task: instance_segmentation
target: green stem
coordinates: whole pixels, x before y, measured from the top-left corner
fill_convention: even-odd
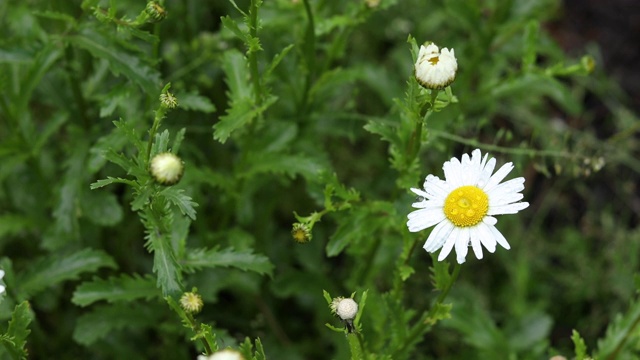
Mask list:
[[[308,23],[305,35],[304,44],[305,59],[307,67],[307,72],[306,74],[303,95],[301,102],[301,111],[306,113],[308,104],[311,85],[312,81],[312,77],[315,72],[315,54],[316,50],[315,43],[315,26],[313,13],[310,5],[309,0],[303,0],[306,13],[308,19]]]
[[[152,147],[154,139],[163,117],[166,112],[166,108],[162,105],[156,110],[153,124],[149,132],[149,137],[145,162],[147,165],[149,164]]]
[[[262,100],[262,96],[259,72],[258,73],[258,68],[257,49],[253,49],[249,48],[249,58],[250,72],[252,80],[254,91],[254,96],[256,107],[260,107]],[[261,0],[251,0],[250,11],[250,18],[249,29],[251,38],[257,38],[257,27],[258,29],[257,19],[259,4]]]
[[[396,349],[392,357],[393,359],[400,358],[400,354],[408,349],[415,342],[417,338],[425,332],[432,324],[432,322],[428,320],[432,319],[440,304],[444,301],[453,285],[457,279],[461,268],[460,264],[456,263],[450,281],[439,295],[434,305],[430,308],[429,312],[423,314],[423,315],[410,331],[401,346]]]

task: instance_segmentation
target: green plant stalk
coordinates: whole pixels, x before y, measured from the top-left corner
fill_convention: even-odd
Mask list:
[[[148,167],[150,161],[150,157],[153,143],[154,139],[160,125],[161,121],[164,117],[167,110],[164,105],[160,105],[160,107],[156,110],[155,114],[154,121],[150,130],[149,131],[149,137],[146,156],[145,159],[145,163]]]
[[[305,77],[305,81],[302,100],[301,101],[301,110],[306,113],[308,104],[313,73],[315,72],[315,53],[316,49],[315,42],[315,24],[312,10],[308,0],[303,0],[306,13],[308,20],[308,24],[305,35],[305,59],[307,67],[307,72]]]
[[[346,335],[351,353],[351,360],[366,360],[367,358],[366,354],[365,354],[363,341],[360,334],[356,333],[351,333]]]
[[[258,62],[257,55],[256,51],[249,48],[249,58],[250,72],[254,90],[254,97],[257,108],[261,105],[262,99],[262,93],[260,81],[260,77],[258,69]],[[250,35],[253,39],[257,37],[257,30],[258,24],[257,18],[260,0],[251,0],[250,11],[250,20],[249,27]]]
[[[461,268],[461,264],[456,263],[450,281],[440,294],[434,304],[429,311],[430,312],[425,313],[413,327],[404,341],[394,352],[392,356],[393,359],[400,358],[400,354],[404,351],[422,334],[431,326],[431,323],[427,321],[434,316],[439,304],[441,304],[447,296],[450,290],[457,279]]]

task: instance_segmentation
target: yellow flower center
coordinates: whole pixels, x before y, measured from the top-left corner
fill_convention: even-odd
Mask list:
[[[447,197],[445,201],[444,210],[445,216],[455,225],[459,227],[467,227],[476,225],[481,221],[488,211],[488,197],[486,193],[476,186],[462,186],[452,191]]]
[[[439,61],[439,56],[435,56],[429,59],[428,60],[431,64],[435,66]]]

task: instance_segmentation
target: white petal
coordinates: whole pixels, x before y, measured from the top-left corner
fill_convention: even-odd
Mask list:
[[[529,202],[520,202],[516,203],[498,206],[493,207],[489,207],[487,214],[488,215],[514,214],[521,210],[525,209],[529,206]]]
[[[460,162],[457,158],[452,158],[451,160],[444,163],[443,168],[445,175],[446,183],[450,186],[455,188],[459,187],[463,185],[463,175],[462,166]]]
[[[488,225],[492,225],[492,226],[496,224],[497,223],[497,219],[495,217],[489,216],[485,216],[482,220],[482,222]]]
[[[472,248],[477,259],[482,259],[483,255],[482,248],[480,240],[480,233],[478,229],[477,230],[478,226],[475,227],[470,229],[470,240],[472,247]]]
[[[500,196],[500,194],[516,193],[522,191],[524,188],[524,184],[525,180],[522,176],[518,178],[512,179],[500,184],[489,190],[485,190],[490,197],[493,195],[496,196]]]
[[[450,253],[456,243],[457,238],[460,234],[461,229],[457,227],[453,227],[453,229],[450,234],[446,240],[438,257],[438,261],[441,261],[445,259]]]
[[[507,241],[497,228],[494,226],[488,226],[488,227],[497,243],[501,245],[503,247],[508,250],[510,249],[510,246]]]
[[[512,163],[510,162],[503,165],[489,180],[487,184],[483,189],[484,191],[488,193],[503,180],[514,167]]]
[[[484,189],[487,183],[488,183],[496,164],[496,158],[492,158],[488,160],[486,164],[481,171],[481,173],[477,186],[482,189]]]
[[[434,252],[443,246],[443,245],[450,236],[454,226],[450,221],[445,220],[438,224],[432,231],[424,245],[424,249],[428,252]]]
[[[457,261],[460,264],[464,263],[468,252],[468,247],[470,239],[470,232],[468,227],[466,227],[461,229],[458,233],[458,237],[457,237],[455,246]]]
[[[5,271],[4,270],[0,270],[0,279],[2,279],[4,277],[5,273]]]
[[[410,232],[417,232],[425,229],[435,225],[445,219],[445,216],[441,208],[427,208],[414,211],[408,214],[408,219],[407,225]]]
[[[523,199],[524,195],[520,193],[510,193],[512,194],[508,194],[498,197],[489,197],[489,210],[493,207],[507,205],[513,203],[514,203]]]
[[[426,179],[424,185],[425,193],[427,194],[427,198],[432,199],[440,199],[444,200],[448,195],[449,192],[447,187],[447,183],[441,180],[435,176],[429,175]]]
[[[5,290],[5,286],[1,285],[0,286],[0,294],[2,294]]]
[[[496,248],[496,241],[488,225],[482,222],[481,221],[476,227],[478,237],[484,247],[491,253],[495,252]]]

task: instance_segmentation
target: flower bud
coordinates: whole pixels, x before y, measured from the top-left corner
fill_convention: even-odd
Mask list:
[[[419,84],[425,88],[430,89],[441,89],[449,85],[454,81],[457,69],[457,59],[456,61],[454,50],[445,48],[440,50],[435,44],[431,43],[426,46],[421,45],[415,67],[415,77]]]
[[[145,9],[145,13],[149,16],[148,22],[153,23],[159,22],[166,18],[167,13],[165,9],[159,4],[155,1],[149,1]]]
[[[224,350],[218,351],[213,354],[209,356],[201,355],[198,356],[197,360],[244,360],[244,357],[238,352],[234,350],[230,349],[226,349]]]
[[[295,241],[300,244],[306,243],[312,240],[312,236],[311,232],[308,226],[302,223],[294,223],[293,226],[291,233],[294,240]]]
[[[198,313],[202,309],[203,305],[203,301],[200,295],[195,292],[195,290],[192,292],[187,292],[182,295],[180,299],[180,304],[183,309],[187,312],[193,314]]]
[[[178,102],[176,97],[171,93],[169,92],[165,92],[160,95],[160,101],[162,105],[163,106],[167,108],[172,109],[176,108],[178,106]]]
[[[356,317],[358,310],[358,304],[351,298],[344,298],[337,303],[336,310],[336,315],[340,317],[343,320],[352,320]]]
[[[151,161],[150,168],[150,173],[157,182],[164,185],[172,185],[177,183],[182,177],[184,170],[184,165],[181,159],[174,154],[167,152],[156,155]]]

